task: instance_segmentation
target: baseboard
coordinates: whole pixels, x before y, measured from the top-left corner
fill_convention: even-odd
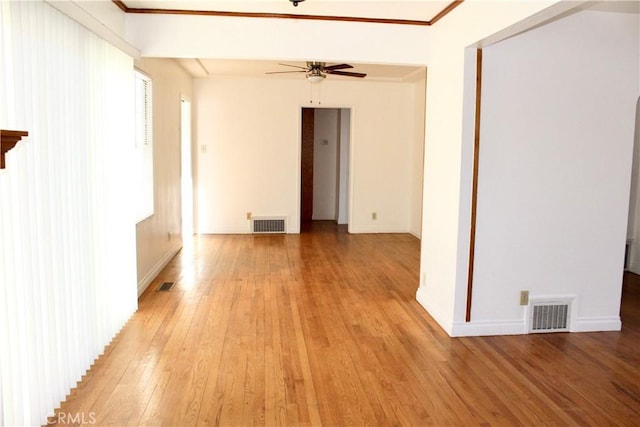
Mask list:
[[[426,295],[424,288],[421,286],[416,293],[416,300],[443,329],[450,337],[486,336],[509,335],[518,335],[527,334],[525,319],[462,322],[449,320],[436,306],[432,305]],[[622,324],[619,316],[613,316],[611,317],[598,317],[578,318],[572,319],[570,332],[590,332],[621,331]]]
[[[524,321],[516,320],[506,320],[504,321],[488,321],[454,322],[451,335],[453,337],[477,336],[514,335],[527,334],[526,325]],[[570,332],[590,332],[619,331],[621,328],[621,322],[619,317],[595,317],[593,318],[579,318],[572,321]]]
[[[158,275],[175,256],[182,248],[182,246],[173,246],[166,252],[154,266],[138,283],[138,299]]]
[[[422,237],[405,226],[374,226],[366,225],[364,226],[349,226],[349,233],[356,234],[361,234],[390,233],[410,233],[419,239]],[[200,230],[198,234],[203,235],[231,235],[252,234],[250,229],[226,228],[219,228],[221,229]],[[297,232],[287,225],[287,234],[299,234],[299,227]]]
[[[374,225],[365,225],[361,226],[349,226],[349,232],[353,234],[379,233],[409,233],[410,231],[407,226],[381,225],[380,226]]]
[[[622,327],[622,323],[619,316],[613,316],[611,317],[602,317],[580,318],[576,318],[572,323],[571,328],[571,332],[592,332],[615,331],[620,331]]]
[[[416,300],[427,312],[440,326],[449,336],[452,336],[452,332],[450,328],[452,321],[448,319],[445,315],[434,306],[430,304],[424,289],[421,285],[418,289],[416,293]]]
[[[206,230],[201,230],[196,234],[201,235],[234,235],[251,234],[251,228],[243,228],[241,229],[237,228],[233,228],[225,228]]]
[[[508,335],[518,335],[525,334],[525,322],[521,320],[507,320],[503,321],[490,321],[454,322],[451,337],[485,336]]]

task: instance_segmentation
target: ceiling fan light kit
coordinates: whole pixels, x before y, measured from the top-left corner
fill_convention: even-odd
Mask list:
[[[320,74],[309,74],[305,77],[312,83],[319,83],[323,81],[326,77],[326,75]]]
[[[326,74],[323,73],[320,68],[312,68],[310,72],[306,75],[307,80],[311,82],[312,83],[317,83],[321,82],[326,78]]]
[[[304,0],[288,0],[294,5],[292,6],[297,7],[299,3],[306,1]]]

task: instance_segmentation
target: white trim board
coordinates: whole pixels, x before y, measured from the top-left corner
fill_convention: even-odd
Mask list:
[[[450,337],[492,336],[503,335],[522,335],[529,334],[527,330],[526,317],[527,313],[522,314],[524,319],[500,320],[475,321],[469,322],[458,321],[452,322],[445,318],[443,311],[430,304],[425,295],[423,286],[422,284],[416,293],[416,300],[442,328]],[[620,331],[622,324],[619,316],[607,317],[578,317],[572,315],[570,333],[593,332]],[[577,306],[573,306],[572,310],[577,310]]]
[[[620,331],[622,327],[622,323],[619,316],[615,316],[611,317],[594,317],[574,318],[570,332],[593,332],[616,331]]]
[[[498,320],[494,321],[454,322],[451,335],[453,337],[478,336],[513,335],[530,334],[526,329],[527,326],[524,320]],[[572,319],[571,328],[568,333],[593,332],[617,331],[621,330],[621,322],[619,317],[588,317],[584,318],[576,318]]]
[[[453,322],[451,337],[483,336],[512,335],[519,335],[526,334],[524,320],[504,320],[502,321],[487,321],[465,322]]]
[[[353,226],[349,227],[349,232],[354,234],[377,233],[410,233],[410,230],[408,226],[400,225],[382,225],[378,226],[374,225],[361,225],[359,226]]]

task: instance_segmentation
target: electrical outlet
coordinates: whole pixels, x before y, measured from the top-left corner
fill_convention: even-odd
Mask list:
[[[377,220],[377,214],[376,212],[372,212],[371,216],[372,220]]]
[[[172,234],[169,230],[168,235],[168,241],[171,241],[172,237]]]
[[[247,212],[246,214],[246,218],[247,220],[251,220],[252,218],[252,214],[251,212]]]
[[[525,290],[524,290],[520,292],[520,305],[523,306],[528,305],[529,301],[529,291]]]

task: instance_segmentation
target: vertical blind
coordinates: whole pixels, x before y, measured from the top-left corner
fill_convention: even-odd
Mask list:
[[[0,173],[0,425],[42,425],[135,311],[137,304],[135,254],[135,221],[128,187],[134,146],[133,65],[131,58],[43,2],[0,1],[0,129],[27,130],[30,135],[6,155],[6,167]]]

